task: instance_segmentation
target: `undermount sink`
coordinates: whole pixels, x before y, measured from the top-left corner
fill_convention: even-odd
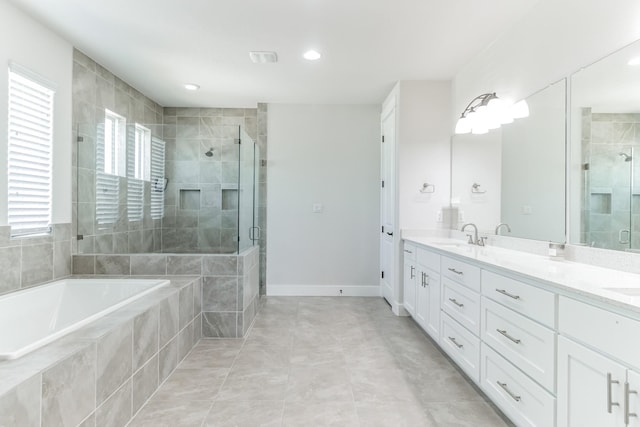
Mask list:
[[[617,293],[629,296],[640,296],[640,287],[636,288],[632,288],[603,288],[606,290]]]

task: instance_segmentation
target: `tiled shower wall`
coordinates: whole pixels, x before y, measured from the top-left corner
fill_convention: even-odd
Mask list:
[[[0,226],[0,294],[6,293],[67,276],[71,274],[71,224],[55,224],[51,235],[47,236],[11,239],[9,226]]]
[[[626,161],[620,153],[631,155],[632,147],[636,156],[640,156],[640,114],[593,113],[589,107],[582,110],[583,191],[584,197],[582,216],[582,242],[601,248],[622,250],[628,248],[640,248],[640,157]],[[620,230],[629,230],[631,245],[620,243]],[[623,240],[627,237],[623,232]]]
[[[258,217],[256,221],[261,230],[261,233],[258,242],[260,248],[259,261],[259,273],[260,295],[266,295],[266,260],[267,254],[266,250],[267,232],[266,226],[267,222],[267,154],[268,132],[267,122],[268,112],[268,104],[263,103],[259,103],[257,111],[257,135],[256,139],[259,149],[260,160],[258,168],[258,197],[256,207],[256,213]]]
[[[165,173],[169,181],[165,195],[165,215],[162,226],[163,252],[193,253],[231,253],[237,251],[238,203],[238,192],[239,126],[243,128],[251,138],[255,139],[257,131],[257,109],[205,108],[183,108],[165,107],[164,112],[164,139],[166,143],[166,164]],[[211,156],[205,155],[211,149]]]
[[[152,136],[162,138],[163,108],[78,50],[74,50],[73,79],[73,162],[74,168],[73,215],[73,236],[82,235],[82,239],[77,241],[77,253],[138,253],[159,252],[161,248],[161,220],[153,220],[150,216],[150,200],[151,190],[150,183],[145,181],[144,198],[144,217],[142,221],[129,221],[127,217],[127,178],[119,177],[119,209],[118,220],[112,225],[99,225],[96,220],[96,145],[98,126],[104,122],[105,108],[125,118],[128,126],[138,123],[150,129]]]

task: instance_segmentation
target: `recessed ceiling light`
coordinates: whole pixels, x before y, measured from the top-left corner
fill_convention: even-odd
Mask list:
[[[184,85],[184,88],[191,91],[195,91],[199,89],[200,87],[199,85],[191,83],[189,83]]]
[[[250,51],[249,54],[251,60],[255,63],[277,63],[277,56],[276,52],[270,51]]]
[[[303,57],[308,60],[313,61],[317,60],[321,58],[321,54],[318,52],[314,50],[309,50],[303,54]]]
[[[633,58],[628,61],[628,65],[631,66],[636,66],[640,65],[640,57],[637,57]]]

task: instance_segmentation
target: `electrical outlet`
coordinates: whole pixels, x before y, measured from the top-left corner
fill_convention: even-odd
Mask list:
[[[437,222],[443,222],[443,214],[442,210],[439,210],[437,214]]]

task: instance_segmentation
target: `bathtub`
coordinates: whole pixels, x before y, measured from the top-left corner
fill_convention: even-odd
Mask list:
[[[75,330],[161,287],[169,284],[169,280],[105,279],[68,279],[16,292],[0,297],[0,360],[15,359]]]

